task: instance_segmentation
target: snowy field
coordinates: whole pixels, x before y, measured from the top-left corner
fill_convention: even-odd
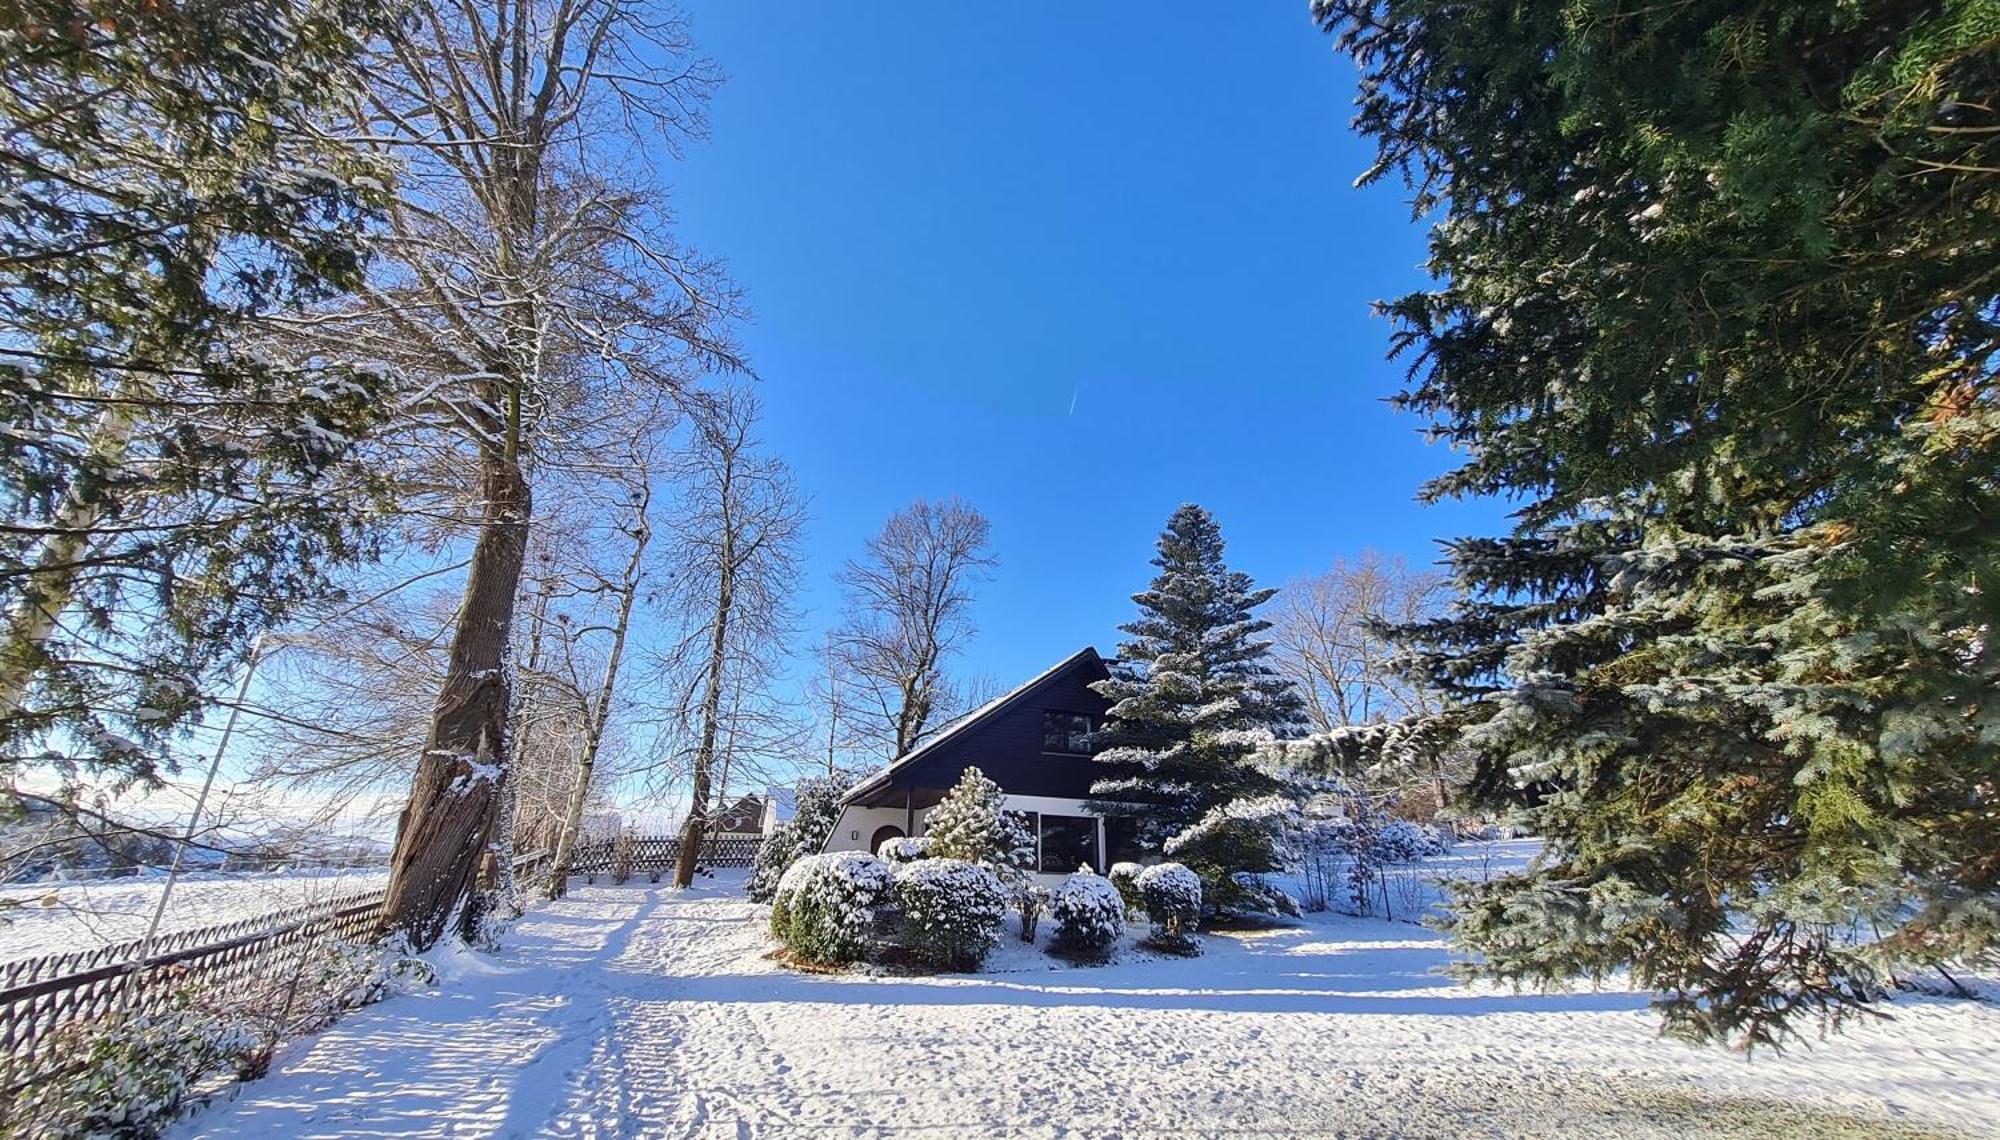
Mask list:
[[[1549,995],[1460,988],[1432,974],[1448,957],[1436,934],[1410,924],[1322,915],[1297,930],[1206,936],[1207,956],[1192,961],[1127,957],[1112,966],[1072,968],[1012,945],[980,976],[801,975],[770,961],[761,908],[744,901],[735,878],[681,895],[656,885],[588,886],[522,920],[499,955],[451,960],[443,986],[363,1009],[317,1037],[287,1046],[273,1072],[179,1127],[181,1139],[281,1137],[1039,1137],[1272,1136],[1357,1137],[1984,1136],[2000,1121],[2000,1007],[1917,997],[1895,1002],[1894,1017],[1782,1056],[1743,1057],[1660,1041],[1642,995],[1612,991]]]
[[[0,886],[0,961],[82,949],[142,937],[164,888],[164,873],[140,877]],[[204,871],[177,881],[160,929],[167,931],[208,926],[383,886],[388,876],[384,868],[231,874]]]

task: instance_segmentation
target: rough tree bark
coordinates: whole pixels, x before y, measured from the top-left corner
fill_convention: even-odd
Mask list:
[[[474,888],[482,858],[494,836],[506,772],[508,715],[511,701],[508,655],[512,617],[526,552],[531,505],[530,489],[511,445],[481,451],[482,520],[451,645],[447,674],[433,712],[431,729],[400,820],[384,910],[383,929],[405,933],[414,947],[427,948],[441,937]]]

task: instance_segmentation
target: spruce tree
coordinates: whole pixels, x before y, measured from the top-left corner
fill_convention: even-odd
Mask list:
[[[1749,1045],[1782,1041],[1802,1017],[1850,1015],[1906,970],[1995,963],[1999,945],[2000,663],[1992,644],[2000,553],[2000,420],[1992,363],[2000,349],[2000,112],[1991,2],[1621,6],[1596,0],[1471,5],[1419,0],[1320,0],[1315,11],[1363,71],[1357,125],[1381,145],[1370,179],[1400,172],[1430,215],[1433,287],[1388,304],[1414,368],[1401,402],[1469,456],[1424,495],[1504,495],[1519,504],[1513,533],[1452,543],[1450,559],[1468,599],[1448,617],[1404,631],[1434,679],[1453,697],[1478,801],[1519,807],[1548,844],[1535,869],[1460,890],[1453,932],[1478,958],[1469,971],[1509,981],[1552,981],[1626,970],[1661,997],[1670,1032]]]
[[[1157,852],[1217,808],[1281,792],[1281,780],[1251,762],[1261,740],[1272,734],[1287,735],[1302,723],[1302,703],[1293,688],[1268,664],[1269,644],[1257,638],[1270,624],[1252,613],[1276,593],[1225,565],[1223,536],[1211,514],[1190,503],[1171,514],[1152,563],[1159,571],[1147,589],[1133,596],[1141,615],[1120,628],[1128,634],[1108,679],[1092,686],[1113,704],[1095,742],[1103,774],[1091,788],[1095,812],[1133,818],[1141,845]],[[1212,900],[1225,903],[1233,896],[1230,873],[1275,870],[1275,853],[1268,839],[1246,846],[1233,834],[1228,843],[1199,843],[1175,850],[1175,857],[1204,875]]]
[[[395,28],[396,12],[371,0],[275,0],[266,3],[136,4],[120,0],[16,0],[0,15],[0,321],[0,496],[9,524],[0,535],[0,784],[25,762],[149,781],[173,767],[172,742],[199,717],[219,676],[245,658],[256,635],[330,590],[330,571],[372,552],[371,509],[382,482],[360,452],[389,410],[374,362],[340,350],[290,356],[272,345],[271,319],[349,293],[362,280],[364,231],[386,204],[390,166],[325,126],[360,98],[364,43]]]
[[[1005,795],[1000,786],[976,767],[969,767],[928,816],[925,825],[929,857],[951,858],[987,864],[1003,871],[1027,869],[1033,865],[1034,842],[1023,823],[1003,810]]]

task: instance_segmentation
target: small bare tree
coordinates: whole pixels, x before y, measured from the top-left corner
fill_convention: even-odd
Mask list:
[[[746,390],[722,398],[711,412],[697,419],[675,469],[685,490],[673,528],[678,547],[671,604],[688,632],[669,656],[668,667],[681,681],[676,726],[688,746],[692,790],[677,860],[675,885],[688,886],[711,821],[718,760],[726,761],[747,738],[759,735],[750,721],[768,708],[756,690],[770,680],[791,629],[790,593],[797,577],[797,548],[805,513],[789,469],[781,461],[759,454],[755,433],[758,405]]]
[[[850,722],[892,760],[913,748],[937,727],[953,698],[944,671],[945,662],[972,632],[973,589],[997,563],[988,553],[990,526],[985,517],[962,499],[951,497],[934,503],[920,499],[890,517],[879,534],[869,539],[863,557],[849,561],[840,578],[847,594],[844,619],[835,636],[839,660],[855,697]]]
[[[617,530],[630,551],[615,579],[600,577],[589,587],[611,599],[613,608],[607,624],[578,628],[574,636],[605,635],[609,641],[595,688],[584,692],[574,652],[567,654],[564,662],[570,686],[582,696],[575,704],[579,714],[576,756],[557,829],[554,856],[545,892],[549,898],[559,897],[596,775],[631,631],[633,612],[645,579],[646,558],[653,533],[650,517],[654,460],[651,447],[635,446],[622,473],[613,482],[627,490],[629,507]]]
[[[1273,658],[1278,669],[1297,686],[1315,731],[1433,712],[1433,696],[1400,667],[1395,648],[1379,626],[1417,621],[1440,612],[1447,595],[1447,579],[1440,573],[1411,569],[1403,559],[1368,551],[1353,561],[1338,560],[1326,571],[1286,583],[1271,607]]]

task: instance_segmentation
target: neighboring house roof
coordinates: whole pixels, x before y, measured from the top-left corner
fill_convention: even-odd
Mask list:
[[[753,795],[745,795],[716,816],[714,828],[719,833],[752,833],[761,831],[764,808],[762,800]]]
[[[1018,703],[1046,683],[1082,662],[1091,662],[1103,668],[1104,661],[1093,647],[1086,646],[1040,674],[955,720],[935,735],[895,760],[889,765],[850,789],[843,798],[842,804],[853,804],[890,785],[898,775],[975,730]]]

